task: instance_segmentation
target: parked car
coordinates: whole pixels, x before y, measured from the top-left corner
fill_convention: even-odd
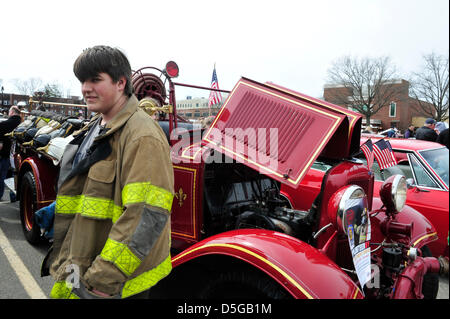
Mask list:
[[[373,170],[375,177],[375,192],[378,192],[382,182],[392,175],[397,174],[401,174],[405,176],[409,186],[406,204],[421,212],[437,229],[439,240],[429,244],[429,247],[435,256],[449,256],[449,244],[448,240],[449,232],[449,150],[445,147],[438,143],[412,139],[393,138],[389,140],[399,165],[388,168],[381,175],[378,164],[375,160]],[[361,137],[361,144],[367,140],[368,136]],[[372,141],[375,142],[380,139],[371,137]]]
[[[439,239],[427,245],[434,256],[449,256],[449,245],[448,241],[449,229],[449,150],[437,143],[412,139],[393,138],[389,140],[399,165],[388,168],[381,173],[376,159],[372,168],[375,178],[374,189],[374,196],[379,196],[380,187],[386,179],[395,174],[405,175],[408,183],[408,187],[406,204],[423,214],[436,228]],[[319,160],[313,164],[297,191],[286,185],[282,185],[282,192],[289,200],[295,209],[305,209],[311,205],[319,192],[322,179],[326,172],[331,166]],[[362,134],[361,145],[370,137],[374,143],[383,137]],[[366,163],[364,155],[360,154],[359,159]]]

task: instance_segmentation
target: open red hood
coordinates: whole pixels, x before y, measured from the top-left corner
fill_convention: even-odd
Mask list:
[[[293,187],[297,187],[309,168],[319,155],[334,158],[344,158],[350,156],[349,121],[348,115],[338,109],[333,109],[328,102],[326,106],[320,104],[319,100],[307,99],[297,93],[272,84],[262,84],[246,78],[241,78],[232,91],[209,129],[203,137],[202,144],[212,148],[258,171]],[[359,148],[359,131],[357,143]]]
[[[349,139],[348,146],[348,155],[354,154],[360,151],[360,140],[362,120],[362,115],[359,113],[331,103],[308,96],[302,93],[297,92],[281,86],[274,83],[269,82],[265,85],[271,86],[280,90],[286,92],[295,96],[301,99],[301,100],[311,102],[317,105],[326,109],[346,115],[348,119],[349,123],[349,130],[348,135]]]

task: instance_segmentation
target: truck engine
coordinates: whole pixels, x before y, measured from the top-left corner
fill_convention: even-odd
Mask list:
[[[230,230],[246,228],[257,228],[278,231],[298,238],[307,241],[311,234],[311,228],[314,223],[314,213],[292,209],[289,201],[280,194],[280,183],[244,165],[225,157],[224,163],[216,163],[206,164],[205,168],[204,189],[205,200],[204,231],[207,236]]]

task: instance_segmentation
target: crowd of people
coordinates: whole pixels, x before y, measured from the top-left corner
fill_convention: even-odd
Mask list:
[[[423,126],[416,129],[414,125],[410,124],[403,134],[396,128],[391,128],[387,130],[380,132],[375,128],[370,126],[365,128],[361,133],[378,134],[384,135],[390,138],[401,138],[422,140],[440,143],[440,144],[445,145],[449,149],[449,143],[448,139],[449,133],[449,129],[444,122],[438,122],[432,118],[427,118],[425,121]]]
[[[406,137],[406,131],[405,133],[405,138],[410,138],[414,137],[415,139],[429,141],[433,142],[437,142],[449,148],[449,128],[442,122],[437,122],[432,118],[427,118],[425,121],[423,126],[414,131],[411,130],[411,126],[406,130],[409,132],[408,137]]]

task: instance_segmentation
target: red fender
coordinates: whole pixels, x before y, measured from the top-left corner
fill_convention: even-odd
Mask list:
[[[42,207],[47,206],[56,199],[56,195],[55,190],[56,176],[56,172],[57,172],[49,161],[37,160],[33,157],[28,157],[20,163],[19,172],[19,176],[23,175],[24,171],[32,171],[36,182],[37,194],[37,207],[38,209]],[[19,179],[19,185],[18,190],[20,189],[20,185],[21,181]]]
[[[408,244],[413,247],[420,248],[437,239],[437,231],[428,219],[416,210],[406,204],[400,213],[395,215],[395,222],[406,224],[410,224],[413,223],[411,238]],[[384,209],[380,211],[370,219],[373,223],[372,228],[372,242],[381,242],[386,236],[381,233],[381,224],[386,217]],[[374,197],[373,202],[373,212],[381,208],[383,204],[379,198]],[[402,240],[401,235],[396,239],[393,235],[390,239],[397,240]]]
[[[244,261],[263,271],[275,280],[296,298],[307,299],[350,299],[363,298],[361,291],[357,286],[333,261],[313,247],[293,237],[277,232],[259,229],[241,229],[218,234],[210,237],[188,248],[173,258],[172,263],[174,268],[198,257],[214,254],[228,255]]]

